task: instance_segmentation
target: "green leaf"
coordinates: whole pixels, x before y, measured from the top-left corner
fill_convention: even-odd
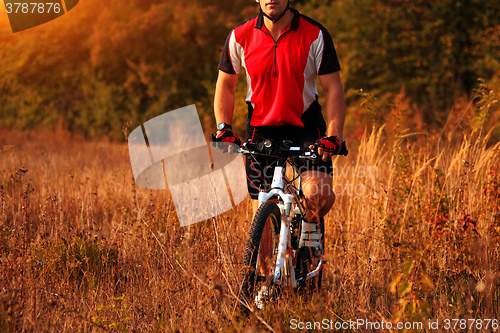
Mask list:
[[[415,264],[415,260],[411,259],[407,259],[403,264],[403,272],[405,275],[409,275],[411,272]]]
[[[417,300],[417,305],[420,309],[422,314],[425,316],[429,316],[431,312],[431,308],[429,303],[427,301],[423,300]]]
[[[397,285],[397,292],[400,298],[401,297],[402,297],[411,291],[411,288],[413,283],[411,282],[404,281]]]
[[[400,281],[404,274],[400,273],[394,277],[389,286],[389,289],[391,293],[396,293],[396,287],[397,285]]]
[[[414,298],[409,304],[408,306],[408,310],[412,315],[415,314],[416,308],[416,303]]]
[[[420,281],[420,285],[421,289],[424,293],[427,293],[433,290],[434,289],[434,285],[432,281],[427,275],[424,274],[423,273]]]
[[[396,322],[400,321],[400,318],[404,316],[404,314],[406,307],[409,302],[408,300],[400,300],[399,303],[399,307],[395,314],[394,313],[393,321]]]

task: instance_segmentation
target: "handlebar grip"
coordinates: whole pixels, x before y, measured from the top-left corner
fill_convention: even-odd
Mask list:
[[[338,154],[336,154],[334,155],[341,156],[346,156],[348,155],[348,151],[346,147],[346,144],[344,140],[342,140],[341,143],[341,145],[339,149]],[[319,144],[315,143],[313,149],[315,154],[318,155],[320,154],[318,152]]]
[[[339,154],[337,155],[341,155],[346,156],[348,155],[348,151],[346,147],[346,144],[344,140],[341,141],[341,146],[339,150]]]
[[[318,156],[320,156],[318,151],[319,147],[320,146],[316,143],[315,145],[314,143],[313,149],[314,153]]]

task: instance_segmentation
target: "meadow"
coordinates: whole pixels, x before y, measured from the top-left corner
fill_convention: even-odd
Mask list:
[[[497,94],[500,90],[500,1],[461,1],[295,0],[292,6],[325,26],[331,34],[340,61],[347,108],[345,134],[350,156],[334,158],[336,202],[326,218],[326,265],[320,294],[285,292],[278,305],[243,315],[235,308],[245,245],[253,214],[249,198],[221,216],[187,227],[181,227],[168,191],[144,190],[135,185],[124,132],[130,122],[134,127],[168,111],[195,103],[207,135],[215,128],[212,105],[220,55],[230,29],[259,13],[256,2],[245,0],[195,0],[190,2],[146,0],[113,1],[85,0],[67,14],[42,26],[13,34],[6,14],[0,10],[0,332],[288,332],[319,323],[344,331],[497,331],[500,314],[500,113]],[[246,117],[245,87],[238,87],[233,126],[241,134]],[[352,327],[359,319],[380,325]]]
[[[185,228],[180,226],[168,191],[141,190],[134,182],[126,143],[108,139],[85,140],[65,130],[0,131],[0,332],[184,332],[219,331],[252,332],[265,331],[286,332],[303,325],[327,321],[331,325],[363,320],[386,325],[384,331],[463,331],[464,319],[468,331],[497,331],[500,314],[500,143],[491,140],[485,129],[486,115],[482,110],[492,105],[469,105],[455,111],[441,132],[409,131],[404,125],[404,115],[398,107],[391,111],[393,121],[367,129],[361,137],[349,142],[350,156],[335,158],[336,203],[326,218],[326,268],[321,292],[313,295],[285,292],[277,305],[244,316],[235,308],[245,243],[252,217],[251,204],[247,199],[230,212]],[[359,326],[357,331],[379,331],[377,327]],[[462,319],[449,324],[455,329],[445,330],[446,319]],[[399,330],[396,323],[411,323]],[[339,331],[354,331],[352,325]],[[438,319],[438,327],[428,327]]]

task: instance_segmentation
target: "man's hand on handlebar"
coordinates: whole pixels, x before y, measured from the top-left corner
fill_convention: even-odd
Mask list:
[[[333,156],[337,155],[341,155],[348,156],[348,151],[346,147],[345,141],[339,139],[335,136],[328,136],[330,137],[325,136],[317,140],[315,144],[310,146],[311,150],[317,148],[317,153],[322,157],[323,161],[326,161]]]
[[[241,146],[241,141],[236,134],[235,134],[231,131],[226,130],[224,131],[218,131],[217,134],[212,134],[212,141],[215,142],[221,142],[222,144],[227,143],[229,148],[228,147],[228,152],[231,153],[236,152],[234,149],[234,145]]]

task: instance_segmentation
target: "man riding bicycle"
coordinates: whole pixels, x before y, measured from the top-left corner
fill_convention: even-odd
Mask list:
[[[307,213],[305,218],[310,224],[309,230],[314,234],[318,222],[331,208],[336,198],[332,190],[332,156],[347,153],[342,137],[345,114],[345,106],[343,89],[339,73],[340,67],[332,39],[324,27],[290,7],[291,0],[256,0],[260,8],[258,15],[233,29],[227,38],[219,65],[219,71],[214,100],[214,110],[217,126],[216,141],[241,144],[240,140],[232,131],[235,90],[239,72],[244,68],[247,82],[247,94],[246,101],[248,105],[246,140],[253,142],[266,139],[277,140],[290,140],[297,146],[319,145],[318,154],[323,158],[315,162],[307,161],[300,165],[302,186],[307,202]],[[273,174],[268,167],[273,162],[266,158],[254,159],[247,157],[246,163],[247,183],[251,198],[256,200],[260,189],[264,190],[269,184]],[[323,89],[326,101],[325,107],[326,121],[322,115],[316,86],[318,78]],[[316,247],[320,244],[316,236],[304,245]]]

